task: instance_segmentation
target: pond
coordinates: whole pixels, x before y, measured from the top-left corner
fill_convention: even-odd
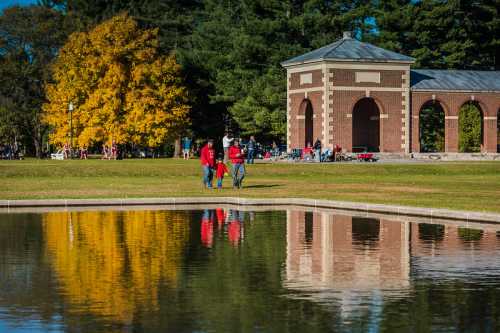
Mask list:
[[[291,207],[281,210],[244,211],[228,207],[186,210],[159,209],[55,211],[39,213],[0,213],[0,332],[340,332],[439,331],[488,332],[500,331],[500,226],[468,224],[464,222],[404,221],[389,217],[358,217],[326,211],[305,211]]]

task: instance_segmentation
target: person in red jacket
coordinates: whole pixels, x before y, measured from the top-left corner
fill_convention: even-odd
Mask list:
[[[200,158],[203,170],[203,183],[208,189],[212,189],[213,170],[215,165],[215,151],[213,147],[213,140],[209,139],[206,144],[201,150],[200,154]]]
[[[244,162],[245,158],[244,153],[239,144],[239,140],[235,139],[233,145],[229,149],[229,157],[231,161],[233,169],[232,171],[233,179],[233,188],[242,188],[242,181],[245,175],[245,171]]]
[[[224,163],[222,158],[218,158],[217,160],[216,167],[217,189],[222,189],[222,185],[224,176],[229,173],[229,172],[225,164]]]

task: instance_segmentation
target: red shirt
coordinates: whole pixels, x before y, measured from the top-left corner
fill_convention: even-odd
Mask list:
[[[201,164],[203,165],[207,165],[213,168],[215,164],[215,151],[213,147],[209,148],[207,143],[201,150],[200,154]]]
[[[223,178],[225,173],[229,173],[229,172],[225,164],[221,162],[216,164],[216,178]]]
[[[243,164],[244,162],[244,155],[242,152],[240,147],[232,146],[229,149],[229,157],[231,161],[232,164]],[[240,154],[239,156],[237,155]]]

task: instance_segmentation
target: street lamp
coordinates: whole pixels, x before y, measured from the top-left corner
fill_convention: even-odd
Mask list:
[[[70,153],[71,159],[73,156],[72,152],[73,146],[73,141],[72,124],[72,113],[74,109],[74,106],[72,102],[70,100],[68,108],[70,117]]]

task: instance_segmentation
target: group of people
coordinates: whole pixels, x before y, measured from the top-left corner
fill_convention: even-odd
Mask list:
[[[216,158],[216,154],[213,140],[209,139],[206,144],[201,150],[200,155],[200,159],[203,171],[203,183],[206,188],[211,189],[213,188],[212,182],[213,182],[214,173],[217,180],[217,188],[221,189],[223,185],[223,180],[225,176],[229,175],[229,171],[225,163],[229,160],[232,166],[231,175],[232,173],[232,182],[233,188],[241,189],[243,184],[243,180],[245,176],[245,152],[240,145],[240,140],[233,138],[229,138],[227,133],[223,139],[224,157],[220,156]]]
[[[116,160],[118,156],[118,149],[117,145],[114,140],[110,146],[103,144],[102,147],[102,160],[109,160],[113,159]],[[72,151],[71,146],[67,143],[65,143],[62,150],[64,159],[68,159],[72,157]],[[88,149],[87,145],[84,145],[78,149],[79,157],[81,159],[88,159]]]
[[[0,159],[5,159],[9,160],[20,159],[22,158],[22,155],[18,145],[16,141],[14,144],[0,144]]]
[[[112,144],[109,146],[105,144],[103,144],[102,149],[102,158],[100,159],[104,160],[106,159],[108,160],[112,160],[110,159],[116,160],[118,156],[118,147],[115,141],[112,141]]]
[[[302,154],[301,158],[305,160],[313,160],[317,162],[321,162],[325,160],[324,159],[326,151],[322,153],[322,144],[319,138],[318,137],[313,146],[309,141],[306,145],[306,147],[302,150]]]
[[[63,146],[63,153],[64,159],[68,159],[72,157],[72,150],[69,144],[67,143],[66,142]],[[83,145],[78,151],[80,160],[81,159],[88,159],[88,149],[86,145]]]

